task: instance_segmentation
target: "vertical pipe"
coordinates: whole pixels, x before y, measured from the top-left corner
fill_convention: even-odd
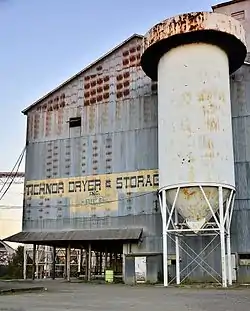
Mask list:
[[[56,248],[57,247],[53,246],[52,261],[52,279],[55,280],[55,276],[56,264]]]
[[[92,259],[91,252],[91,244],[89,243],[88,258],[88,281],[92,280],[91,279],[91,267],[92,269],[91,260]]]
[[[226,243],[227,241],[227,254],[228,272],[228,281],[229,285],[232,285],[232,266],[231,249],[231,238],[230,229],[230,225],[229,212],[226,220],[227,234]],[[229,208],[231,207],[230,205]]]
[[[89,250],[85,249],[85,269],[86,267],[85,272],[85,280],[88,280],[88,269],[89,271],[88,262],[88,251]]]
[[[81,265],[81,250],[82,249],[78,250],[78,271],[80,277]]]
[[[82,272],[83,260],[83,250],[81,247],[80,252],[80,276]]]
[[[114,269],[114,274],[117,273],[117,252],[115,252],[114,255],[114,266],[113,271]]]
[[[108,255],[107,247],[105,247],[105,271],[107,269]]]
[[[48,246],[45,246],[44,249],[44,258],[45,256],[44,260],[45,258],[44,263],[44,278],[46,278],[48,273],[48,250],[49,249]]]
[[[36,261],[35,259],[36,263],[36,277],[38,280],[39,276],[39,249],[41,254],[41,246],[40,249],[38,244],[36,247]]]
[[[24,245],[23,250],[23,279],[26,280],[27,278],[27,273],[26,275],[27,269],[27,254],[26,245]]]
[[[102,273],[102,269],[103,263],[103,258],[102,254],[103,254],[101,250],[100,255],[100,272],[99,273],[101,277]]]
[[[175,238],[176,254],[176,282],[178,286],[180,283],[180,254],[179,249],[180,251],[179,244],[179,238],[178,233],[176,233]],[[175,209],[175,222],[176,226],[178,222],[178,212],[176,208]]]
[[[167,191],[163,190],[162,195],[162,214],[163,232],[163,263],[164,281],[164,286],[167,287],[168,285],[168,254],[167,235],[167,231],[166,225],[167,221],[166,200],[166,192]]]
[[[65,255],[64,270],[64,279],[67,279],[67,248],[65,248]]]
[[[33,281],[35,279],[35,275],[36,261],[36,244],[33,244],[33,255],[32,270],[32,277]]]
[[[70,245],[68,245],[67,250],[67,281],[70,281],[70,263],[71,259],[70,261],[71,257],[70,259],[71,255],[70,257],[71,253],[71,249]]]
[[[221,186],[219,186],[219,205],[220,231],[221,252],[221,260],[222,278],[222,287],[227,287],[226,265],[225,243],[225,232],[224,219],[223,200],[223,190]]]

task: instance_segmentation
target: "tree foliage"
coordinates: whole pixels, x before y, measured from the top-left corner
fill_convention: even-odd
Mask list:
[[[19,245],[16,251],[13,255],[9,262],[7,269],[7,277],[11,278],[12,279],[22,279],[23,277],[23,273],[24,253],[24,247]],[[27,277],[30,278],[32,273],[32,267],[30,264],[32,264],[32,261],[30,257],[28,257],[27,260],[27,264],[28,264],[26,272],[27,270]]]

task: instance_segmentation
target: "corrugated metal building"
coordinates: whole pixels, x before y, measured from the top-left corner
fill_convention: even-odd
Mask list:
[[[8,239],[14,241],[65,247],[82,247],[88,255],[96,252],[99,264],[99,275],[107,268],[113,268],[116,274],[122,274],[126,283],[134,283],[139,259],[143,259],[147,282],[158,282],[162,277],[162,232],[161,217],[157,198],[158,180],[157,105],[157,85],[146,76],[139,65],[142,49],[142,36],[134,35],[106,55],[24,110],[27,120],[26,190],[24,206],[23,232]],[[250,279],[248,267],[250,260],[250,251],[248,223],[250,219],[248,204],[250,196],[248,188],[249,179],[248,124],[250,105],[247,85],[250,81],[250,67],[247,63],[231,77],[231,87],[235,164],[237,195],[233,219],[232,248],[238,269],[237,276],[239,280]],[[93,262],[89,256],[83,264],[89,280],[91,272],[89,268]],[[228,14],[228,7],[235,1],[214,7],[214,12],[219,9]],[[250,14],[250,4],[246,5],[247,1],[238,1],[237,5],[245,4],[243,10],[246,17]],[[205,278],[198,269],[194,275],[197,280]],[[210,261],[216,264],[218,253],[214,251]],[[169,264],[174,265],[174,256]],[[69,278],[69,267],[66,268]],[[250,24],[247,19],[245,26]]]
[[[134,35],[119,46],[24,111],[27,117],[26,191],[23,224],[23,231],[30,233],[17,239],[41,244],[45,243],[60,246],[80,246],[88,249],[91,240],[91,250],[119,254],[148,254],[155,258],[147,261],[148,269],[148,279],[156,282],[161,266],[160,256],[161,250],[161,219],[156,192],[158,185],[157,156],[157,97],[155,93],[155,85],[145,75],[139,65],[142,47],[142,38],[138,35]],[[125,260],[127,267],[134,258],[127,256]],[[155,260],[160,263],[157,267]],[[128,271],[127,279],[131,275]]]

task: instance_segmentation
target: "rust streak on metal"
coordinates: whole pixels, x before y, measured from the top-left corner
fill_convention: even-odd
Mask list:
[[[196,194],[197,191],[193,190],[194,191],[189,191],[189,189],[187,188],[183,188],[183,190],[182,190],[184,195],[185,195],[187,199],[188,199]]]
[[[152,28],[149,31],[144,38],[144,49],[146,49],[150,46],[157,42],[175,35],[191,32],[203,30],[219,30],[229,34],[235,35],[236,37],[244,43],[245,39],[243,26],[237,21],[228,16],[212,12],[195,12],[193,13],[188,13],[176,16],[165,20],[157,24]]]

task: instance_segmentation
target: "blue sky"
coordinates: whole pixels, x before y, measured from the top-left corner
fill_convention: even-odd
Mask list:
[[[1,148],[0,157],[0,171],[11,170],[25,144],[26,117],[21,114],[21,110],[71,76],[134,33],[144,34],[148,29],[161,20],[176,14],[192,11],[209,10],[213,4],[224,1],[194,0],[177,0],[173,1],[161,0],[94,0],[90,1],[84,0],[0,0],[0,90],[1,94],[0,133]],[[24,169],[24,162],[21,168]]]

